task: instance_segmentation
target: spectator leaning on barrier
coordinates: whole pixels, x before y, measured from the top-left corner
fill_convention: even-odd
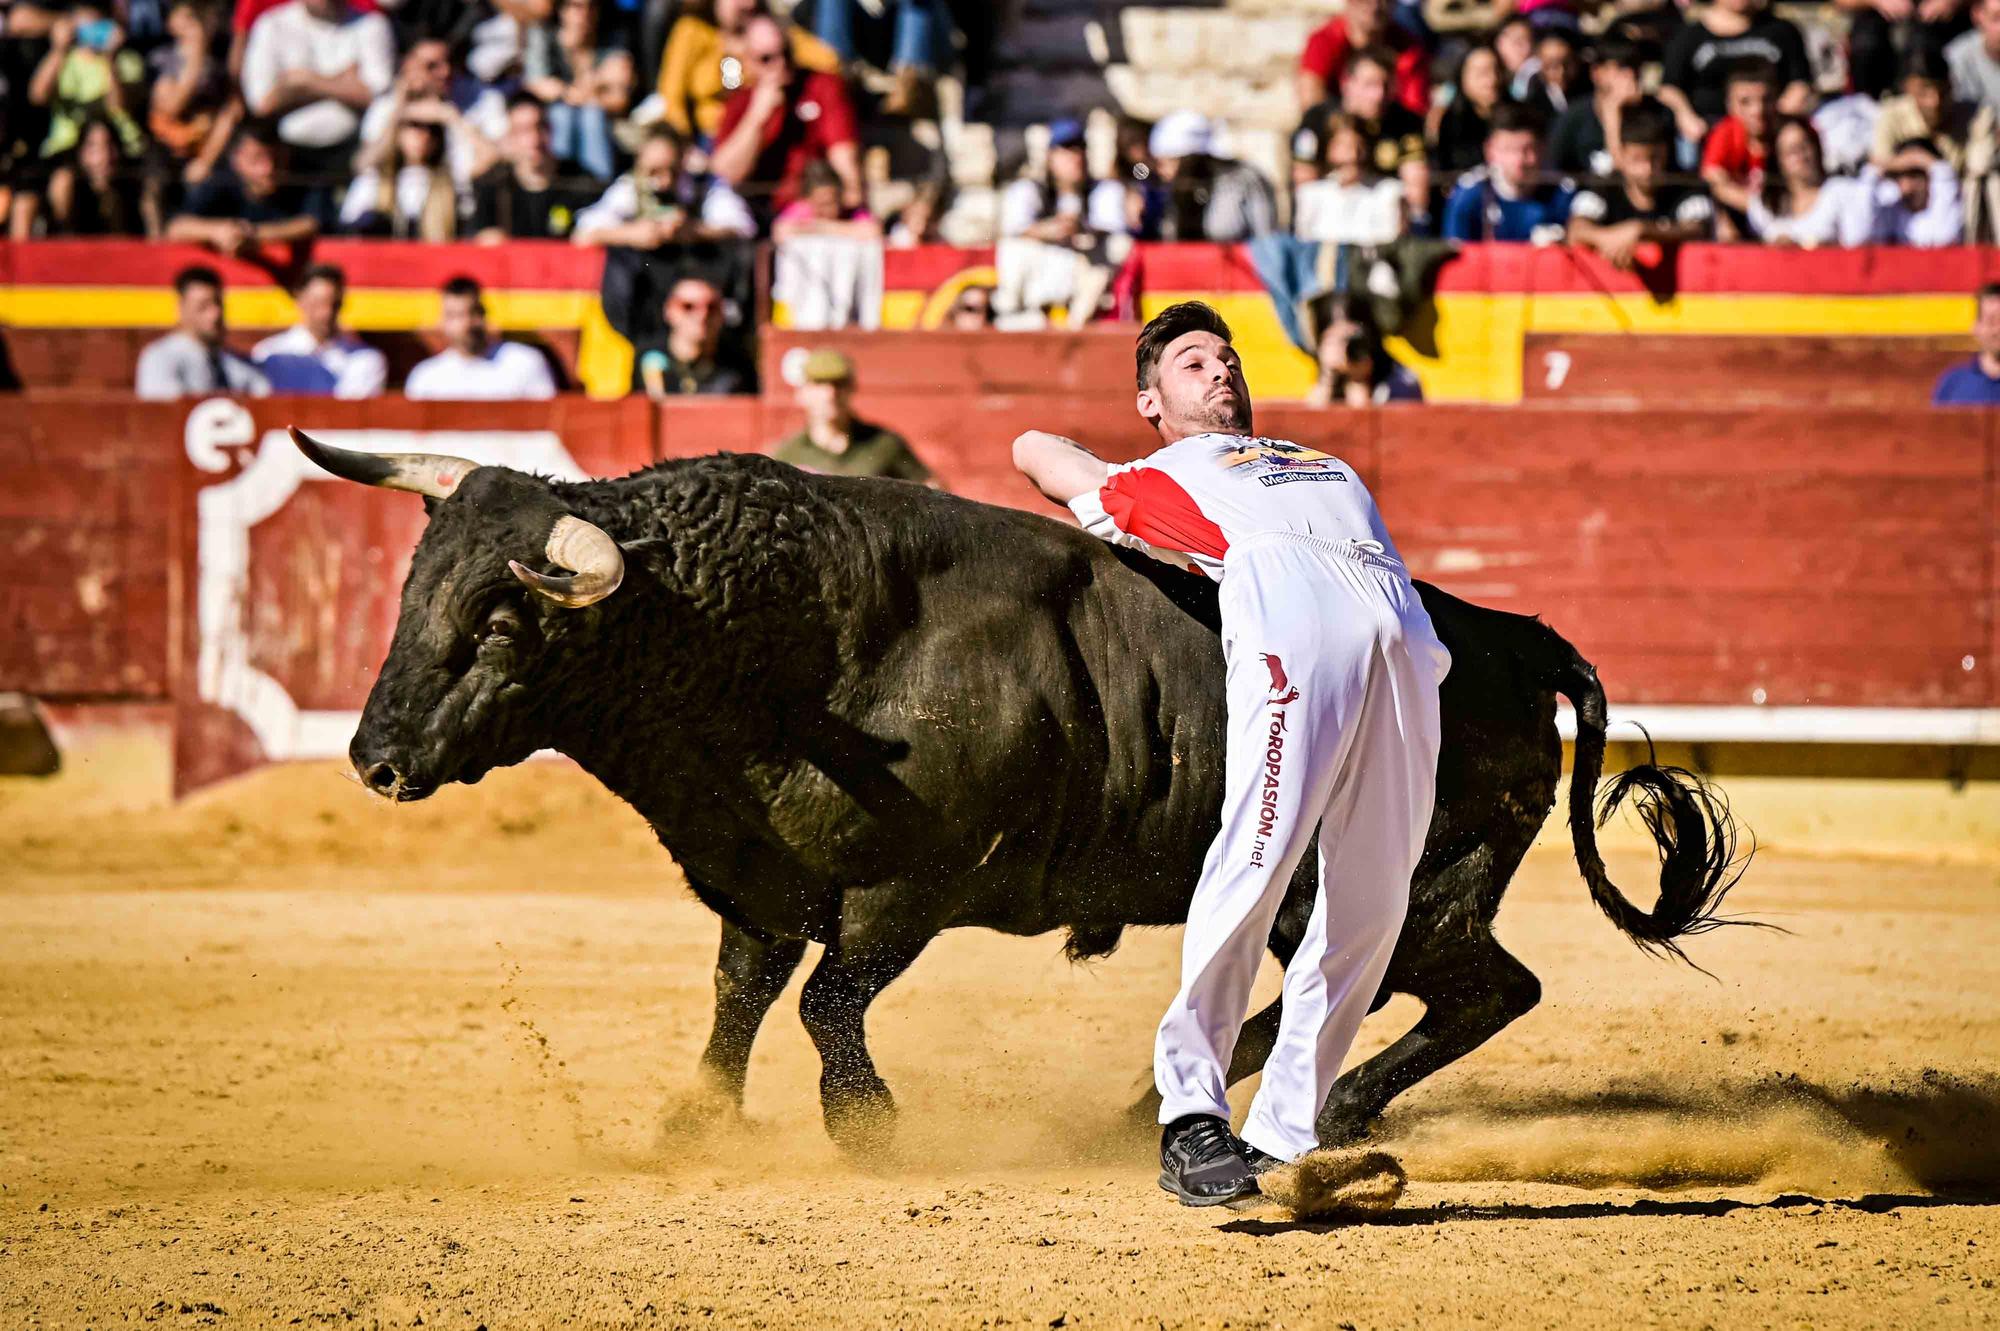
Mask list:
[[[1004,237],[1020,237],[1055,244],[1088,246],[1095,237],[1127,234],[1125,187],[1116,180],[1093,180],[1089,174],[1083,125],[1075,119],[1057,121],[1050,127],[1045,169],[1041,177],[1023,177],[1008,184],[1000,200],[1000,234]]]
[[[1857,247],[1875,243],[1880,227],[1875,192],[1879,182],[1873,177],[1827,176],[1818,134],[1807,119],[1784,116],[1778,122],[1769,163],[1760,187],[1750,197],[1746,214],[1752,236],[1768,244],[1810,248],[1826,246]]]
[[[1570,185],[1540,181],[1542,124],[1529,106],[1510,102],[1496,109],[1492,129],[1485,145],[1485,165],[1463,177],[1445,206],[1443,235],[1451,240],[1551,243],[1562,239],[1574,193]]]
[[[1973,335],[1977,351],[1968,362],[1945,371],[1935,384],[1932,405],[2000,405],[2000,283],[1987,283],[1974,292],[1975,316]]]
[[[441,289],[440,331],[447,345],[442,352],[413,366],[406,381],[404,394],[411,399],[444,400],[540,400],[555,397],[557,389],[547,361],[539,351],[522,343],[504,341],[491,336],[482,290],[473,278],[462,276],[447,281]]]
[[[349,185],[338,217],[342,230],[355,234],[419,239],[434,243],[450,242],[456,235],[461,211],[461,196],[446,160],[446,141],[441,125],[426,120],[407,120],[399,125],[385,152],[367,151],[363,157],[369,162]]]
[[[1877,187],[1878,241],[1928,249],[1961,244],[1965,229],[1964,203],[1958,175],[1933,143],[1915,138],[1897,146],[1894,155],[1880,172],[1881,182]],[[1863,179],[1875,173],[1873,165]]]
[[[1622,113],[1641,98],[1643,57],[1638,47],[1627,40],[1611,39],[1599,44],[1590,65],[1591,97],[1574,99],[1553,126],[1550,137],[1550,166],[1559,173],[1607,178],[1615,170],[1614,155]]]
[[[855,383],[854,366],[844,353],[825,347],[804,355],[797,373],[796,401],[806,414],[806,428],[775,445],[774,458],[809,471],[842,475],[879,476],[929,483],[932,474],[897,433],[854,416],[851,403]]]
[[[188,192],[182,212],[169,223],[165,238],[176,242],[201,244],[228,256],[242,255],[266,244],[294,244],[314,238],[320,226],[307,210],[305,189],[284,179],[285,149],[268,124],[248,122],[239,130],[230,152],[227,169],[216,171]]]
[[[306,176],[328,178],[312,182],[315,196],[326,194],[331,179],[346,179],[360,138],[361,118],[374,99],[390,90],[396,75],[394,40],[388,21],[379,13],[362,13],[345,0],[289,0],[265,12],[250,29],[240,80],[246,107],[252,116],[275,119],[278,134],[291,150],[292,170]]]
[[[2000,0],[1976,0],[1971,9],[1973,28],[1951,41],[1944,51],[1951,76],[1953,96],[1959,100],[2000,111]]]
[[[1732,68],[1725,78],[1726,115],[1716,123],[1702,147],[1700,173],[1716,201],[1740,217],[1748,207],[1753,186],[1765,174],[1771,135],[1775,129],[1777,73],[1775,67],[1762,60],[1747,60]]]
[[[1682,137],[1694,145],[1705,139],[1708,127],[1726,113],[1724,79],[1731,66],[1746,59],[1762,59],[1777,68],[1779,84],[1778,109],[1787,114],[1805,114],[1812,108],[1811,71],[1802,35],[1794,24],[1766,13],[1762,0],[1714,0],[1697,19],[1690,19],[1667,44],[1659,100],[1672,111]]]
[[[291,328],[263,339],[253,348],[253,360],[270,381],[273,393],[358,399],[380,396],[387,386],[387,365],[383,354],[338,326],[347,284],[343,270],[331,264],[315,264],[307,269],[294,294],[301,321]]]
[[[680,136],[668,126],[659,123],[649,129],[636,154],[632,170],[612,183],[597,201],[577,215],[573,237],[578,244],[652,249],[669,243],[754,237],[757,226],[745,201],[721,181],[684,170],[685,148]]]
[[[141,399],[164,400],[218,394],[266,396],[271,387],[264,373],[223,345],[226,332],[222,278],[213,268],[197,265],[181,269],[172,282],[177,299],[176,330],[147,345],[138,357],[134,390]]]
[[[1377,246],[1390,244],[1405,232],[1406,208],[1401,182],[1376,172],[1368,141],[1351,117],[1336,114],[1325,125],[1325,175],[1298,186],[1294,192],[1294,231],[1299,239],[1327,243]]]
[[[808,162],[824,159],[841,179],[843,207],[858,208],[866,201],[860,170],[857,119],[843,80],[836,75],[802,71],[792,64],[784,27],[766,14],[749,20],[744,35],[747,83],[726,104],[711,161],[716,174],[741,192],[757,194],[751,201],[768,218],[796,199],[801,176]]]
[[[1316,344],[1319,373],[1306,399],[1311,405],[1363,407],[1394,401],[1422,402],[1422,387],[1414,374],[1390,356],[1384,348],[1366,296],[1342,292],[1325,299],[1316,314],[1322,326]]]
[[[826,161],[815,161],[807,164],[801,175],[797,197],[777,213],[772,222],[771,237],[778,242],[809,235],[834,236],[870,243],[880,242],[883,228],[865,206],[849,207],[844,205],[842,180]]]
[[[994,320],[993,298],[994,287],[972,283],[961,289],[949,308],[944,325],[951,331],[980,332],[990,330]]]
[[[1669,243],[1705,239],[1712,233],[1714,210],[1712,201],[1703,188],[1665,182],[1674,138],[1673,115],[1659,102],[1646,98],[1625,113],[1617,156],[1618,175],[1608,182],[1588,186],[1577,193],[1570,204],[1569,239],[1596,251],[1615,267],[1629,270],[1635,261],[1637,247],[1644,242]]]
[[[1393,101],[1420,118],[1430,107],[1429,57],[1411,34],[1391,21],[1388,0],[1348,0],[1342,13],[1330,19],[1309,36],[1295,79],[1300,108],[1310,108],[1328,100],[1333,90],[1345,82],[1352,54],[1374,46],[1386,50],[1394,88]]]
[[[754,375],[722,351],[725,305],[724,293],[708,279],[692,275],[679,278],[670,288],[662,306],[664,337],[636,349],[633,389],[655,399],[685,395],[722,395],[754,392]]]
[[[517,94],[507,105],[507,129],[502,144],[501,161],[480,177],[473,188],[474,205],[469,229],[478,243],[490,244],[512,239],[559,239],[569,236],[580,212],[592,202],[593,186],[586,180],[557,176],[559,164],[551,153],[545,110],[531,94]]]
[[[1510,99],[1505,90],[1499,56],[1489,44],[1469,47],[1458,66],[1450,102],[1432,110],[1426,129],[1433,163],[1449,177],[1477,167],[1483,161],[1483,149],[1495,108]]]
[[[719,133],[726,101],[749,81],[746,31],[752,19],[769,13],[762,0],[695,0],[673,24],[664,51],[657,85],[665,121],[690,141],[710,142]],[[811,33],[789,25],[783,29],[793,67],[803,72],[839,75],[842,67],[839,55]]]
[[[499,157],[498,144],[507,130],[507,101],[497,90],[454,70],[447,42],[425,36],[413,42],[404,57],[393,89],[373,101],[362,118],[360,132],[363,145],[355,163],[362,170],[391,148],[401,127],[409,123],[436,124],[444,134],[448,161],[455,183],[465,192]]]

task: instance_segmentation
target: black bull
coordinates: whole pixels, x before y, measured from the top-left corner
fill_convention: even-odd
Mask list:
[[[714,1025],[702,1072],[739,1102],[754,1032],[813,940],[826,948],[803,989],[800,1016],[822,1059],[821,1100],[830,1132],[849,1145],[885,1130],[892,1101],[864,1043],[866,1007],[945,928],[979,926],[1024,936],[1063,928],[1072,958],[1109,953],[1125,927],[1181,923],[1220,814],[1224,708],[1215,594],[1207,581],[1110,548],[1064,523],[891,482],[819,477],[741,454],[664,464],[619,480],[572,484],[433,458],[397,467],[301,441],[319,463],[351,479],[433,492],[392,644],[351,748],[364,781],[396,798],[415,798],[549,747],[566,754],[642,813],[723,927]],[[1508,880],[1555,802],[1561,759],[1554,697],[1567,695],[1579,717],[1569,818],[1578,865],[1597,905],[1643,948],[1679,953],[1678,939],[1714,926],[1716,907],[1739,873],[1727,807],[1695,776],[1646,763],[1606,786],[1604,812],[1632,793],[1662,855],[1659,903],[1647,913],[1609,882],[1594,841],[1593,807],[1605,745],[1605,699],[1590,665],[1540,621],[1476,606],[1418,584],[1454,666],[1442,688],[1443,744],[1434,817],[1384,991],[1414,994],[1426,1007],[1413,1029],[1339,1081],[1320,1124],[1328,1142],[1359,1137],[1393,1096],[1479,1045],[1538,1002],[1539,983],[1490,930]],[[1310,855],[1293,878],[1269,947],[1288,962],[1307,919],[1314,879]],[[1278,1026],[1276,1002],[1247,1021],[1230,1079],[1260,1067]],[[615,567],[585,595],[557,575],[605,553]],[[604,540],[597,554],[560,561],[564,525]]]

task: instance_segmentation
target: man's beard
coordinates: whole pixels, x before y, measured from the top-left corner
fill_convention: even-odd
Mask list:
[[[1202,398],[1185,414],[1189,424],[1207,431],[1223,432],[1248,431],[1252,420],[1250,404],[1245,397],[1232,396],[1225,398]]]

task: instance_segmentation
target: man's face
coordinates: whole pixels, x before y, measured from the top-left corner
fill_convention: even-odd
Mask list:
[[[1080,145],[1050,147],[1048,154],[1048,169],[1051,182],[1059,187],[1074,188],[1084,181],[1086,174],[1086,161],[1083,149]]]
[[[1239,358],[1233,347],[1215,334],[1200,331],[1183,334],[1168,345],[1158,364],[1156,383],[1138,394],[1138,411],[1166,436],[1177,438],[1212,431],[1248,431],[1252,420],[1251,405]]]
[[[220,290],[199,281],[188,286],[180,299],[178,312],[179,324],[184,331],[210,346],[220,345],[224,331],[224,310]]]
[[[1498,130],[1489,135],[1485,148],[1485,159],[1494,176],[1511,191],[1518,192],[1526,188],[1540,167],[1538,142],[1534,133],[1523,130]]]
[[[1640,96],[1641,88],[1638,71],[1628,66],[1609,62],[1600,62],[1592,68],[1593,87],[1611,104],[1620,106],[1628,105]]]
[[[1989,296],[1978,301],[1973,332],[1976,344],[1981,353],[1990,356],[2000,356],[2000,297]]]
[[[1727,112],[1742,123],[1748,135],[1753,141],[1762,139],[1769,129],[1775,100],[1771,86],[1760,80],[1742,80],[1729,84],[1726,95]]]
[[[848,418],[852,394],[852,380],[843,380],[834,382],[807,381],[798,386],[796,400],[812,424],[839,424]]]
[[[1537,51],[1540,61],[1540,70],[1543,81],[1546,86],[1566,89],[1572,86],[1576,73],[1576,55],[1573,47],[1567,39],[1556,37],[1546,37],[1538,44]]]
[[[775,21],[761,17],[751,22],[744,35],[746,59],[752,82],[773,78],[784,81],[790,74],[787,42],[782,28]]]
[[[1973,21],[1980,35],[1982,44],[1989,55],[2000,56],[2000,0],[1983,0],[1973,11]]]
[[[1618,171],[1628,183],[1644,190],[1652,189],[1666,170],[1668,150],[1666,145],[1625,142],[1620,145],[1617,157]]]
[[[449,89],[451,72],[448,47],[444,42],[433,40],[421,40],[414,45],[405,58],[405,77],[412,94],[419,97],[444,97]]]
[[[337,21],[344,13],[346,9],[345,0],[303,0],[305,9],[314,17],[328,22]]]
[[[544,113],[539,106],[519,105],[510,110],[505,138],[505,146],[508,156],[518,164],[536,164],[546,162],[548,155],[548,138]]]
[[[486,350],[489,334],[486,313],[482,298],[476,295],[448,293],[443,296],[440,329],[449,346],[467,355],[476,355]]]
[[[1920,160],[1918,154],[1906,153],[1892,162],[1888,173],[1895,183],[1902,205],[1912,213],[1920,213],[1929,206],[1929,177],[1927,160]]]
[[[652,138],[644,143],[634,163],[634,173],[655,195],[664,195],[673,193],[679,169],[679,149],[673,142]]]
[[[338,285],[324,279],[315,279],[304,286],[297,295],[296,300],[302,322],[313,336],[322,341],[329,339],[336,329],[344,294]]]
[[[1367,142],[1363,135],[1351,127],[1345,127],[1334,131],[1329,137],[1326,152],[1326,165],[1336,173],[1350,171],[1367,165],[1368,155]]]
[[[983,286],[969,286],[960,292],[951,309],[950,327],[962,331],[977,331],[987,329],[991,324],[991,289]]]
[[[1388,82],[1387,72],[1371,60],[1356,60],[1351,63],[1341,89],[1341,101],[1343,109],[1353,116],[1372,121],[1380,117],[1387,100]]]
[[[1387,0],[1348,0],[1344,10],[1345,22],[1354,45],[1366,45],[1381,31],[1386,18]]]
[[[275,187],[276,166],[274,154],[268,146],[254,139],[248,137],[239,140],[231,155],[232,169],[249,194],[260,197],[269,194]]]
[[[712,351],[722,326],[723,312],[721,294],[706,282],[684,279],[676,284],[669,294],[663,308],[664,319],[670,331],[679,340],[696,342],[704,356]]]

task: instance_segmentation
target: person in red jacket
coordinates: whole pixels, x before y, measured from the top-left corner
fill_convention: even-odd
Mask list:
[[[843,208],[859,208],[865,201],[858,146],[857,118],[841,76],[800,70],[793,64],[785,28],[769,15],[758,15],[745,26],[746,82],[726,103],[710,162],[714,173],[748,199],[766,220],[798,197],[801,178],[809,162],[824,160],[841,180]]]
[[[1389,0],[1348,0],[1344,13],[1329,20],[1309,37],[1295,79],[1301,108],[1309,108],[1322,103],[1343,79],[1351,53],[1377,45],[1393,52],[1396,58],[1393,96],[1398,103],[1421,118],[1430,110],[1429,56],[1407,31],[1390,20]]]

